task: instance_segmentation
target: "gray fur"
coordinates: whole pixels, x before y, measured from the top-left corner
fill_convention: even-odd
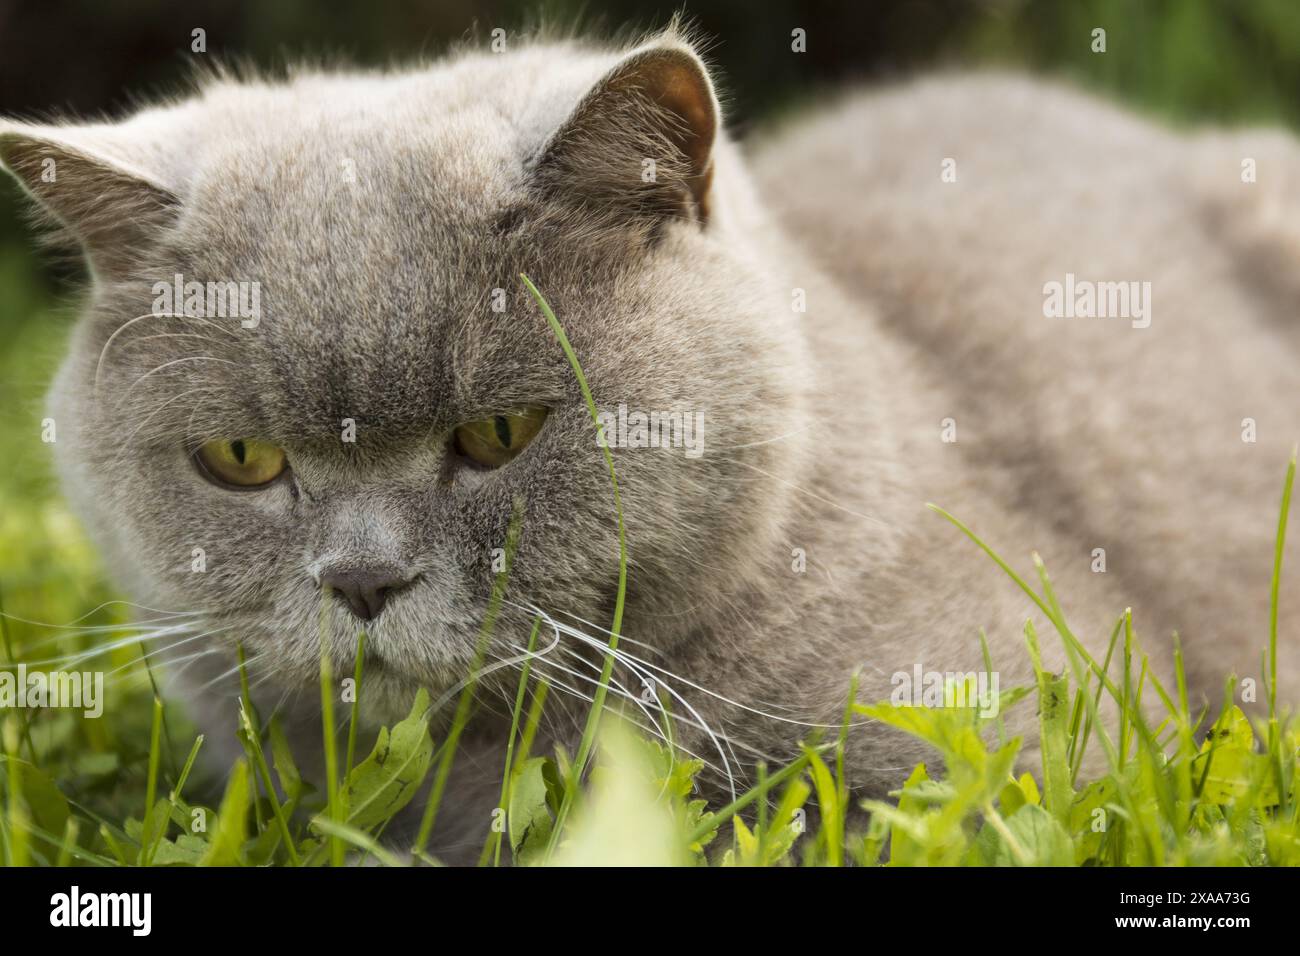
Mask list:
[[[1183,635],[1197,694],[1217,701],[1227,671],[1259,679],[1278,492],[1296,429],[1300,377],[1293,306],[1297,202],[1276,183],[1300,171],[1293,139],[1263,140],[1259,185],[1236,180],[1244,138],[1172,134],[1082,96],[1028,80],[963,75],[858,97],[773,138],[749,159],[720,137],[707,170],[676,149],[682,125],[646,99],[590,96],[627,55],[569,43],[466,55],[409,74],[300,74],[283,83],[218,80],[190,98],[109,125],[0,127],[0,157],[87,247],[97,278],[51,398],[64,484],[124,590],[147,607],[202,611],[222,652],[188,670],[180,690],[213,726],[208,740],[234,740],[230,685],[193,691],[229,668],[241,639],[271,704],[316,680],[323,568],[382,561],[419,577],[370,625],[364,703],[375,719],[403,714],[416,687],[452,688],[468,668],[514,499],[526,509],[509,595],[599,637],[611,614],[619,553],[609,479],[566,357],[516,277],[526,271],[556,308],[601,407],[703,410],[709,438],[702,458],[660,449],[615,449],[631,567],[625,634],[731,750],[684,720],[678,734],[688,748],[746,778],[756,759],[789,760],[812,725],[838,723],[851,672],[862,669],[862,700],[887,699],[895,671],[980,669],[979,627],[986,629],[1003,689],[1029,677],[1022,625],[1034,616],[1052,667],[1065,666],[1049,628],[1001,571],[923,503],[934,500],[964,519],[1032,577],[1031,548],[1047,560],[1075,631],[1098,653],[1127,605],[1168,687],[1171,631]],[[500,702],[518,677],[509,667],[488,678],[439,844],[471,846],[486,827],[500,767]],[[1153,327],[1042,317],[1041,285],[1068,272],[1155,283]],[[216,436],[265,438],[287,448],[296,482],[239,494],[205,483],[188,458],[195,443]],[[465,471],[448,452],[455,425],[528,403],[552,408],[536,443],[498,472]],[[152,283],[172,277],[260,281],[261,324],[149,316]],[[876,726],[852,734],[851,781],[859,794],[897,787],[924,749]],[[326,638],[337,673],[350,668],[359,623],[337,602],[325,605]],[[102,173],[47,189],[33,175],[48,154],[76,150]],[[557,692],[546,733],[572,748],[585,704]],[[508,658],[527,637],[528,614],[513,606],[501,618],[489,660]],[[1284,624],[1285,700],[1297,693],[1294,624]],[[1007,718],[1032,740],[1034,715],[1022,706]],[[647,152],[660,160],[657,184],[638,178]],[[1259,443],[1239,440],[1243,416],[1259,420]],[[1107,574],[1089,572],[1092,548],[1107,548]],[[958,183],[939,181],[944,157],[958,159]],[[671,33],[650,45],[694,56]],[[540,664],[538,671],[590,691],[591,685]],[[946,417],[957,419],[958,442],[939,441]],[[340,442],[342,419],[356,420],[357,443]],[[192,549],[204,548],[208,570],[191,572]],[[505,314],[489,308],[496,288],[509,296]],[[791,309],[793,289],[806,290],[807,313]],[[706,203],[683,202],[712,179]]]

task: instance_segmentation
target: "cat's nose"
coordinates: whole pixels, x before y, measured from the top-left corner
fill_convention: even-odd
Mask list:
[[[341,570],[330,570],[321,575],[321,584],[332,588],[348,605],[355,616],[368,621],[378,616],[390,595],[408,585],[412,579],[393,567],[364,567]]]

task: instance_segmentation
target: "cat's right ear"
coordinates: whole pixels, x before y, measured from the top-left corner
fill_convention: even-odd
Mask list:
[[[71,235],[83,249],[95,274],[116,278],[128,274],[160,229],[173,220],[180,204],[174,192],[150,174],[102,143],[95,127],[36,126],[0,120],[0,164],[14,176],[59,229]]]
[[[706,66],[689,44],[671,31],[627,53],[579,101],[571,114],[548,140],[534,167],[537,180],[553,200],[572,203],[595,215],[631,223],[652,224],[668,218],[708,221],[714,145],[721,125],[719,105]]]

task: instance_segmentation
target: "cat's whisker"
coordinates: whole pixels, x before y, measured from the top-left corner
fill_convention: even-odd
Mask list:
[[[788,439],[812,430],[813,426],[811,424],[768,439],[736,445],[724,445],[720,446],[710,443],[708,455],[712,456],[714,451],[718,450],[725,451],[739,450],[771,444]]]
[[[220,654],[222,649],[213,647],[210,647],[186,656],[182,661],[176,661],[180,665],[175,670],[171,671],[169,675],[173,680],[178,679],[191,667],[196,663],[202,659]]]
[[[168,617],[197,617],[201,612],[185,611],[170,612],[122,600],[110,600],[101,604],[68,623],[60,624],[25,619],[9,613],[0,613],[1,618],[31,626],[62,629],[121,627],[127,627],[133,624],[148,624],[152,621],[128,622],[118,625],[82,625],[78,623],[106,608],[119,605],[124,607],[146,611]]]
[[[735,799],[735,777],[731,770],[731,764],[722,741],[708,723],[696,709],[670,685],[662,681],[658,683],[698,721],[703,731],[710,739],[722,759],[732,799]],[[616,660],[621,660],[633,673],[638,673],[636,663],[629,661],[616,650],[611,650],[608,645],[579,631],[571,626],[558,623],[550,615],[538,608],[534,608],[534,612],[540,615],[554,630],[571,635],[605,653],[612,653]]]
[[[56,633],[23,645],[24,650],[36,650],[66,641],[106,634],[122,635],[120,641],[125,643],[151,641],[195,627],[201,622],[197,619],[180,624],[152,625],[126,624],[79,627],[70,633]],[[102,650],[111,646],[97,643],[94,648]],[[84,648],[80,650],[91,650],[92,648]]]
[[[527,660],[544,656],[558,646],[560,638],[559,631],[552,625],[555,637],[551,644],[541,650],[530,653],[526,652],[516,657],[498,661],[489,666],[471,674],[443,693],[425,712],[430,715],[434,714],[458,695],[460,691],[469,684],[478,682],[488,675],[505,667],[513,666]]]
[[[277,677],[277,673],[274,669],[270,669],[264,674],[259,674],[255,680],[250,679],[249,687],[250,693],[254,690],[258,688],[271,683]],[[250,658],[246,660],[245,671],[252,678],[252,664],[254,660],[259,660],[263,656],[259,654],[256,658]],[[344,708],[345,711],[349,708]]]
[[[247,674],[251,670],[253,663],[263,655],[259,654],[255,654],[246,658],[242,665],[237,663],[232,667],[216,676],[199,687],[198,691],[205,691],[238,674],[242,666]]]
[[[690,703],[662,676],[650,675],[638,669],[637,664],[655,671],[659,674],[682,682],[725,703],[767,718],[797,725],[828,729],[838,729],[839,725],[821,724],[796,720],[765,712],[729,699],[690,681],[673,674],[665,669],[637,659],[621,650],[614,650],[615,658],[639,676],[648,687],[661,686],[692,713],[701,724],[701,728],[707,733],[714,733]],[[607,644],[561,624],[561,631],[575,637],[592,647],[603,652],[609,652]],[[875,721],[858,721],[850,726],[862,726]],[[754,748],[737,741],[743,749],[759,752]],[[730,748],[733,741],[723,735]],[[716,735],[713,744],[721,749]],[[732,759],[737,758],[732,750]]]
[[[180,671],[172,671],[173,667],[193,662],[198,659],[211,655],[214,651],[208,648],[162,661],[151,661],[148,670],[155,674],[166,672],[173,676]],[[127,664],[122,665],[105,674],[105,679],[113,679],[117,682],[125,682],[132,674],[134,669],[140,665],[140,661],[134,661]]]
[[[154,410],[139,423],[121,444],[118,457],[119,462],[123,460],[136,436],[154,417],[173,403],[187,396],[197,394],[206,390],[201,387],[196,387],[182,391],[160,403]]]
[[[172,633],[182,633],[184,628],[177,631],[167,628],[132,629],[128,627],[106,627],[102,630],[80,630],[70,634],[53,634],[32,642],[26,642],[20,646],[20,650],[25,654],[41,651],[65,642],[97,637],[108,634],[119,635],[118,641],[135,642],[144,642],[167,636]],[[96,644],[88,648],[82,646],[69,654],[95,650],[101,651],[112,648],[108,644]]]
[[[628,690],[620,681],[611,676],[609,687],[615,692],[616,696],[632,701],[653,722],[657,720],[651,712],[644,699]],[[543,663],[561,670],[584,681],[599,685],[599,681],[593,679],[586,675],[555,660],[544,660]],[[563,648],[563,652],[590,667],[592,663],[568,648]],[[655,709],[663,714],[662,709],[655,700]],[[667,737],[660,733],[661,738],[668,742]],[[599,667],[593,668],[599,672]]]
[[[133,337],[123,346],[135,345],[152,340],[172,338],[192,338],[216,346],[224,344],[208,336],[193,332],[174,332],[172,333],[159,333],[143,336]]]
[[[688,711],[694,720],[685,719],[675,712],[660,706],[671,718],[703,731],[710,739],[723,761],[723,771],[726,777],[731,798],[736,799],[736,777],[732,770],[732,764],[741,765],[735,752],[732,739],[724,732],[718,730],[708,723],[694,706],[671,686],[660,680],[656,685],[663,688]],[[644,673],[625,659],[621,661],[641,682],[644,688],[653,692],[655,684],[648,680]]]
[[[210,630],[184,638],[165,647],[152,649],[139,659],[130,661],[107,673],[112,674],[139,666],[144,663],[151,667],[165,667],[174,661],[162,655],[164,655],[175,649],[229,630],[228,626]],[[215,648],[204,649],[204,653],[209,653]]]
[[[620,647],[613,652],[618,659],[627,659],[710,696],[721,702],[764,718],[815,729],[839,729],[840,724],[803,721],[786,717],[728,698],[656,664],[638,658],[622,649],[623,638],[620,634]],[[608,650],[607,642],[586,634],[565,624],[558,624],[559,629],[564,633],[574,637],[604,652]],[[850,723],[850,727],[865,726],[875,722],[870,720]]]
[[[205,317],[199,316],[192,316],[186,313],[164,312],[151,311],[136,316],[128,320],[118,327],[109,337],[102,348],[97,360],[93,381],[93,388],[97,395],[103,366],[109,350],[119,336],[138,322],[151,318],[168,318],[207,322],[217,328],[231,335],[235,334],[232,329],[227,329]]]
[[[534,604],[522,604],[505,599],[503,603],[514,608],[525,611],[531,615],[539,615],[549,619],[549,615]],[[620,634],[619,636],[620,644],[627,643],[640,647],[657,654],[662,654],[661,650],[645,642]],[[566,611],[559,611],[561,615],[572,619],[593,629],[601,632],[608,636],[612,635],[612,631],[600,627],[576,615]]]
[[[729,776],[728,771],[691,750],[676,740],[669,737],[645,705],[645,701],[618,682],[611,681],[609,687],[617,697],[629,700],[636,704],[648,718],[648,724],[625,715],[623,719],[627,719],[643,730],[663,741],[671,751],[679,751],[695,759],[701,760],[709,769],[720,776]],[[571,675],[582,681],[598,686],[600,681],[552,660],[541,662],[546,666]],[[589,703],[594,702],[594,695],[586,694],[558,681],[551,682]],[[682,723],[704,729],[694,722],[675,714],[669,714],[660,708],[660,713]],[[592,663],[578,656],[578,659],[587,664]]]
[[[125,395],[129,396],[134,389],[146,379],[158,372],[174,366],[188,362],[207,361],[231,365],[238,365],[235,361],[204,355],[194,355],[175,359],[162,363],[139,377],[126,389]]]
[[[164,629],[149,635],[134,634],[109,643],[96,645],[90,648],[60,656],[34,661],[23,661],[29,667],[71,665],[93,659],[118,649],[169,636],[183,634],[192,629],[192,625]]]
[[[862,513],[846,507],[833,500],[819,494],[748,463],[737,460],[733,462],[742,467],[748,468],[792,489],[812,499],[864,520],[870,521],[883,528],[889,528],[889,523],[878,517]]]

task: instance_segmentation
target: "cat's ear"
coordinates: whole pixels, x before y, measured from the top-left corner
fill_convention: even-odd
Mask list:
[[[625,218],[689,218],[704,223],[708,218],[714,147],[721,121],[718,102],[705,65],[690,46],[670,33],[629,52],[582,97],[573,111],[545,145],[535,171],[542,184],[560,199],[569,199],[590,210]]]
[[[180,203],[173,191],[122,153],[121,146],[103,137],[103,127],[39,126],[0,121],[0,164],[14,175],[47,215],[82,246],[95,273],[113,277],[127,274],[160,229],[173,220]]]

